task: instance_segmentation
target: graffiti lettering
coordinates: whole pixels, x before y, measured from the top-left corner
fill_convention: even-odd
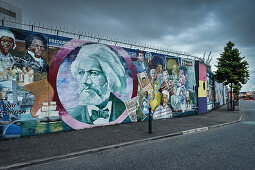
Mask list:
[[[61,45],[63,45],[67,42],[66,41],[54,39],[49,39],[49,43],[53,43]]]
[[[16,106],[16,104],[7,104],[5,105],[0,105],[0,108],[9,109],[14,109]]]
[[[7,104],[5,105],[0,105],[0,108],[8,110],[9,113],[12,114],[16,115],[21,114],[25,114],[26,112],[26,110],[14,110],[14,109],[16,106],[16,104]],[[6,111],[0,110],[1,117],[2,116],[4,115],[2,114],[6,114]]]
[[[24,110],[12,110],[11,109],[10,114],[16,115],[21,114],[25,114],[27,112]]]

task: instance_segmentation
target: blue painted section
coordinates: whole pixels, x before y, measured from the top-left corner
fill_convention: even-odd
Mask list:
[[[198,113],[201,114],[208,112],[207,111],[207,97],[199,97],[198,100]]]

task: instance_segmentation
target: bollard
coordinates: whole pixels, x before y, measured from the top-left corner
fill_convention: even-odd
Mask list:
[[[152,133],[152,116],[151,107],[149,107],[149,133]]]

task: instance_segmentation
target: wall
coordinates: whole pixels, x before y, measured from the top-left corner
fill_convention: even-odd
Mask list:
[[[0,64],[0,80],[1,112],[0,127],[1,138],[8,138],[79,129],[122,123],[142,121],[148,118],[148,109],[150,104],[153,111],[153,119],[171,118],[207,112],[207,82],[206,66],[194,60],[125,48],[63,37],[11,28],[1,27],[0,37],[7,36],[15,39],[15,48],[10,38],[9,41],[1,39],[0,46],[1,53]]]
[[[198,96],[198,102],[199,110],[199,114],[202,114],[207,112],[207,74],[206,65],[205,65],[201,63],[199,63],[199,79]]]
[[[216,80],[215,83],[215,107],[218,107],[224,104],[224,100],[226,99],[224,99],[226,95],[225,96],[226,90],[225,92],[224,87],[220,82],[219,84]]]
[[[211,72],[210,68],[207,68],[207,111],[210,111],[214,109],[215,107],[215,94],[214,81],[214,77],[212,72]]]

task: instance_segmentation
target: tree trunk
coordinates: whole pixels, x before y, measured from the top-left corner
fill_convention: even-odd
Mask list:
[[[232,82],[230,85],[230,109],[233,110],[233,106],[232,95]]]
[[[233,105],[233,109],[231,110],[235,110],[236,100],[235,99],[235,95],[234,93]]]

